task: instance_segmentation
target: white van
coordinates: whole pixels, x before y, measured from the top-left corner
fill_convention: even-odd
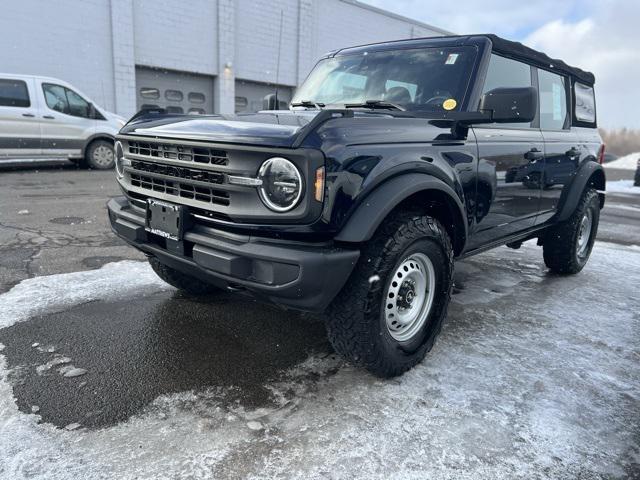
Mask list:
[[[0,73],[0,165],[17,161],[42,161],[67,159],[95,169],[106,169],[114,167],[114,137],[127,120],[98,106],[73,86],[59,79],[35,76],[7,74]]]

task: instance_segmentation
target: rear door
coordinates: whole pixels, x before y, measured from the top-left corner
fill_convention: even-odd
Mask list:
[[[38,106],[34,94],[34,80],[29,78],[22,78],[0,77],[0,159],[24,159],[37,158],[41,155],[40,138],[40,122],[38,116]]]
[[[543,223],[555,214],[564,188],[569,184],[575,175],[580,163],[580,144],[577,134],[570,129],[571,122],[569,113],[570,95],[570,80],[566,77],[541,69],[537,69],[537,75],[539,87],[539,108],[540,128],[545,142],[544,173],[540,181],[542,185],[540,212],[536,220],[537,224]]]
[[[474,132],[477,138],[479,159],[478,166],[475,223],[474,232],[470,242],[471,249],[499,240],[532,227],[538,212],[541,187],[535,180],[536,174],[542,174],[544,149],[543,137],[536,124],[537,119],[530,124],[517,123],[511,124],[496,124],[474,127]],[[483,94],[498,87],[529,87],[534,85],[534,72],[530,66],[521,62],[492,54],[483,90]]]
[[[96,132],[96,121],[92,113],[91,104],[71,88],[51,81],[43,80],[37,80],[41,106],[42,151],[44,156],[55,158],[60,157],[80,157],[84,146],[88,138]]]

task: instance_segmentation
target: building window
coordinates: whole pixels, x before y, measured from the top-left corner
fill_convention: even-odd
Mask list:
[[[538,70],[539,88],[540,118],[540,128],[551,130],[562,130],[565,126],[567,115],[567,97],[564,77],[544,70]]]
[[[154,104],[144,104],[139,108],[142,110],[153,110],[161,108],[158,105]]]
[[[0,106],[15,107],[21,107],[23,108],[30,107],[30,102],[28,90],[25,82],[20,80],[0,79]]]
[[[191,92],[188,94],[188,98],[189,102],[196,104],[204,104],[206,99],[204,94],[201,93]]]
[[[166,90],[165,93],[165,99],[169,101],[174,101],[179,102],[183,100],[183,94],[181,91],[175,90]]]
[[[191,108],[188,110],[188,114],[193,115],[203,115],[206,113],[204,109],[200,108]]]
[[[166,108],[166,112],[172,114],[183,114],[184,112],[183,108],[178,106],[167,106]]]
[[[142,98],[151,99],[158,99],[160,98],[160,94],[159,89],[155,88],[144,87],[140,89],[140,94]]]

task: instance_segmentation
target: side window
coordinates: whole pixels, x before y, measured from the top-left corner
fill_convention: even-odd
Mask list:
[[[0,106],[15,107],[21,107],[23,108],[30,107],[30,99],[26,83],[22,80],[0,79]]]
[[[67,114],[69,113],[69,106],[64,87],[58,85],[43,83],[42,86],[46,103],[49,108],[56,111]]]
[[[83,98],[74,91],[59,85],[43,83],[42,86],[46,104],[52,110],[73,116],[85,118],[92,118],[90,104]]]
[[[496,88],[505,87],[528,87],[532,86],[531,77],[531,70],[530,66],[521,62],[492,54],[485,81],[483,90],[483,94]]]
[[[564,128],[567,116],[567,99],[565,78],[559,75],[543,70],[538,70],[539,90],[540,116],[540,129],[559,130]]]
[[[575,119],[581,122],[594,123],[596,119],[595,102],[594,88],[576,82],[574,86],[575,96]]]
[[[69,114],[73,116],[87,118],[91,118],[91,108],[89,103],[83,98],[75,92],[69,89],[65,88],[66,93],[69,106]]]
[[[486,93],[494,89],[504,87],[528,87],[532,86],[531,75],[531,67],[521,62],[492,54],[486,76],[484,87],[482,93]],[[531,124],[522,123],[515,123],[511,124],[499,124],[502,127],[528,128]]]

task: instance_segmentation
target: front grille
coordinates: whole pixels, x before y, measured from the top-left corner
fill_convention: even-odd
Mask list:
[[[131,168],[137,171],[152,173],[173,177],[180,179],[196,181],[215,184],[222,184],[225,178],[224,174],[217,172],[207,171],[156,163],[136,160],[131,160]]]
[[[229,193],[209,187],[189,184],[181,181],[172,181],[132,172],[130,175],[132,186],[152,191],[212,204],[215,204],[228,206],[230,202]]]
[[[183,145],[179,145],[134,141],[128,141],[128,150],[130,154],[149,157],[149,158],[177,160],[204,164],[219,165],[224,166],[228,165],[228,159],[227,152],[217,149],[202,147],[194,147]]]

